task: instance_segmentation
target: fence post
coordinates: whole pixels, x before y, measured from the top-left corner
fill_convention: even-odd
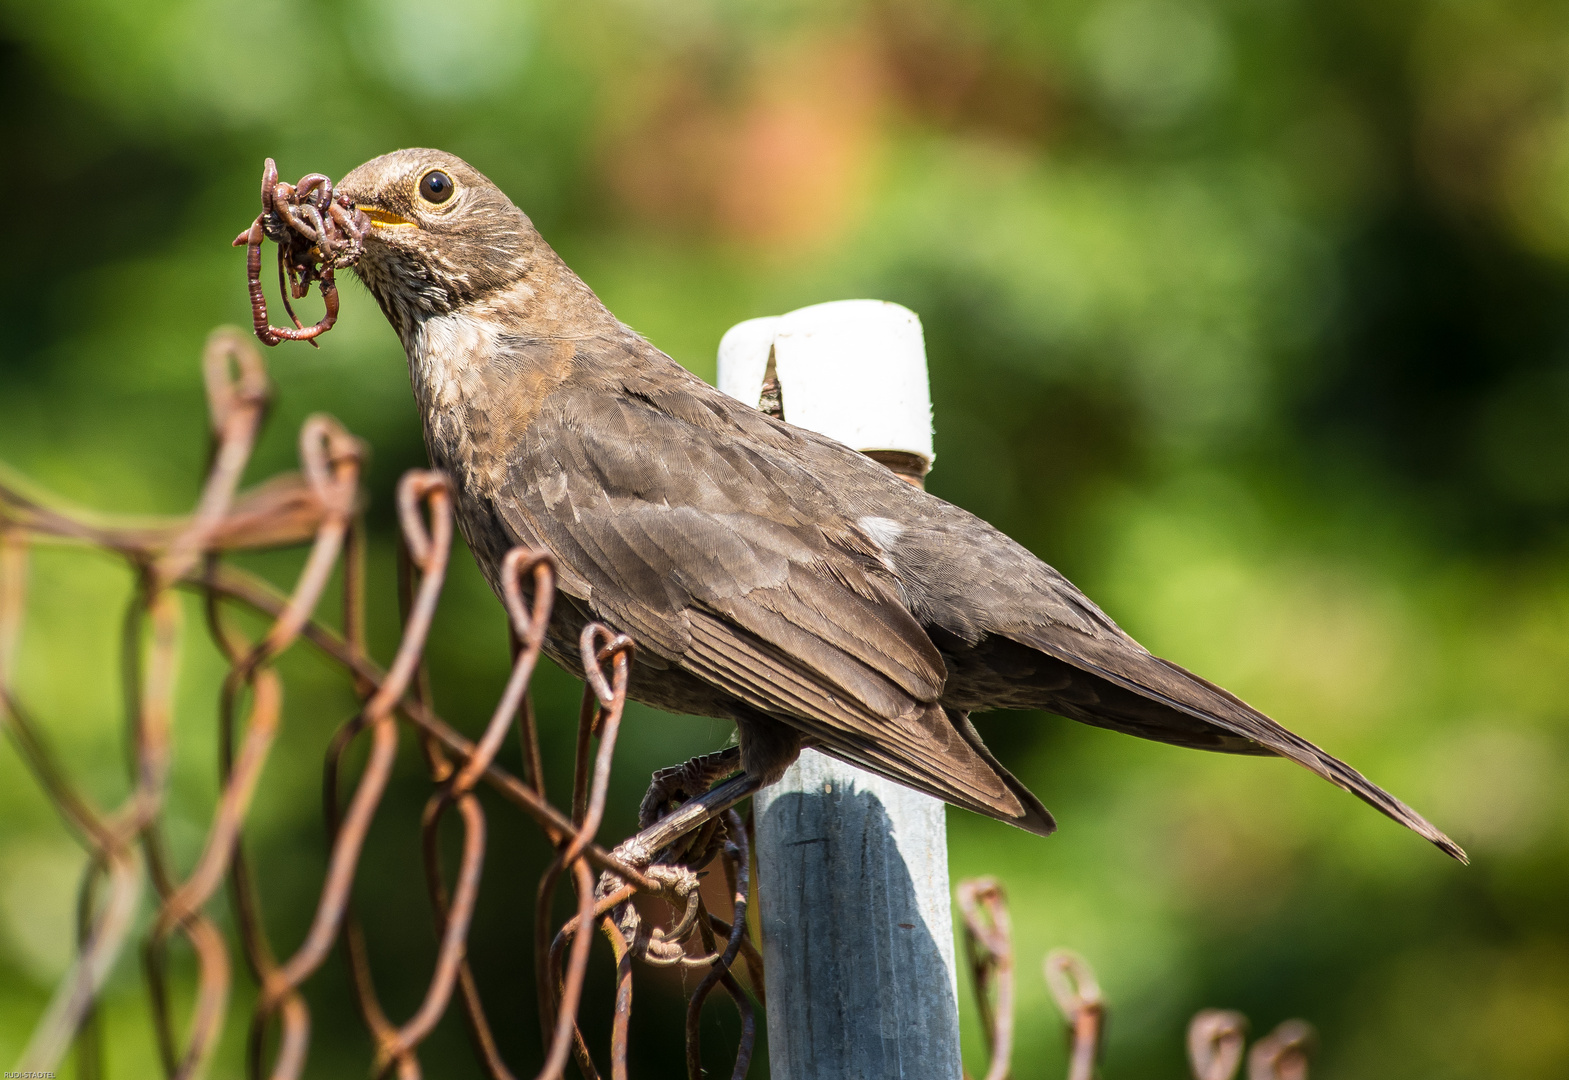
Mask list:
[[[808,749],[782,780],[754,796],[771,1074],[776,1080],[958,1080],[961,1074],[955,957],[949,892],[944,807],[940,801]],[[917,484],[932,460],[931,411],[923,338],[918,317],[900,306],[866,299],[822,304],[733,326],[719,346],[719,385],[726,393],[869,453]]]

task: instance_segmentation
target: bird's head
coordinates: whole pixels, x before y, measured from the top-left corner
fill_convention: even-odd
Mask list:
[[[368,216],[372,226],[355,269],[400,333],[426,318],[446,314],[516,287],[530,272],[542,243],[528,218],[488,178],[454,155],[431,149],[403,149],[372,159],[346,175],[336,189]]]

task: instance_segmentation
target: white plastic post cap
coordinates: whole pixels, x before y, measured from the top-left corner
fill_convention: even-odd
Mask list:
[[[930,393],[922,327],[915,313],[897,304],[874,300],[844,300],[808,306],[781,316],[757,318],[735,325],[723,336],[718,352],[718,386],[722,391],[754,407],[758,405],[772,348],[786,422],[819,432],[860,451],[899,451],[921,455],[929,465],[934,460]]]

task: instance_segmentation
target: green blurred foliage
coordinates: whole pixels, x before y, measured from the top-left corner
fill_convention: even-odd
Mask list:
[[[1203,1005],[1242,1008],[1260,1031],[1298,1014],[1322,1031],[1322,1075],[1351,1078],[1560,1078],[1569,1064],[1569,427],[1569,6],[1544,1],[1344,0],[840,0],[249,0],[0,0],[0,122],[11,192],[0,271],[0,458],[64,497],[104,510],[176,512],[191,502],[206,450],[196,355],[211,325],[248,320],[241,255],[226,244],[254,213],[260,161],[335,175],[398,145],[457,151],[496,179],[623,319],[709,377],[718,336],[733,322],[825,299],[876,295],[918,310],[929,337],[939,456],[931,488],[989,518],[1071,576],[1149,647],[1223,683],[1404,795],[1470,849],[1475,865],[1461,869],[1358,803],[1286,763],[1200,755],[1032,715],[983,718],[986,737],[1059,816],[1061,834],[1045,841],[954,811],[949,820],[954,875],[999,874],[1012,897],[1020,966],[1020,1077],[1057,1074],[1064,1049],[1036,964],[1050,945],[1077,947],[1097,966],[1113,1006],[1107,1077],[1179,1077],[1185,1018]],[[298,423],[325,409],[373,444],[374,642],[385,657],[393,635],[390,487],[424,456],[398,344],[362,290],[346,288],[343,319],[319,352],[290,345],[268,354],[279,400],[252,478],[291,466]],[[88,790],[107,803],[126,791],[113,656],[128,577],[105,559],[59,552],[36,558],[19,686]],[[0,753],[0,1062],[13,1060],[65,963],[79,854],[11,751]],[[300,940],[325,860],[316,793],[325,739],[354,706],[346,685],[303,652],[288,658],[285,730],[266,772],[249,833],[277,942]],[[408,746],[357,885],[392,1013],[412,1012],[433,955],[414,832],[426,783]],[[537,1061],[527,925],[544,842],[496,806],[474,958],[514,1068]],[[459,557],[431,650],[438,706],[470,732],[487,716],[507,669],[502,618],[474,569]],[[169,842],[188,867],[211,809],[219,661],[188,610]],[[726,725],[638,711],[626,730],[608,835],[627,831],[647,771],[725,741]],[[315,1077],[359,1074],[367,1050],[336,959],[311,983]],[[157,1066],[132,949],[111,981],[105,1019],[113,1078],[151,1077]],[[633,1029],[637,1075],[679,1075],[680,985],[641,975]],[[553,784],[562,790],[576,690],[554,671],[539,690]],[[450,1016],[423,1057],[431,1077],[474,1077],[459,1022]],[[607,1034],[607,963],[589,987],[590,1037]],[[244,1023],[233,1021],[215,1075],[238,1076]],[[716,1003],[710,1049],[731,1045],[734,1016]],[[281,578],[297,564],[275,556],[254,565]],[[971,1066],[981,1051],[967,1002]]]

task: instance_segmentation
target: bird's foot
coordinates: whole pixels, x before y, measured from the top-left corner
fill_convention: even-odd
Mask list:
[[[737,771],[742,763],[740,747],[730,747],[717,752],[696,757],[681,765],[657,771],[653,775],[651,785],[640,807],[639,819],[641,828],[647,829],[677,805],[704,794],[717,781]]]

